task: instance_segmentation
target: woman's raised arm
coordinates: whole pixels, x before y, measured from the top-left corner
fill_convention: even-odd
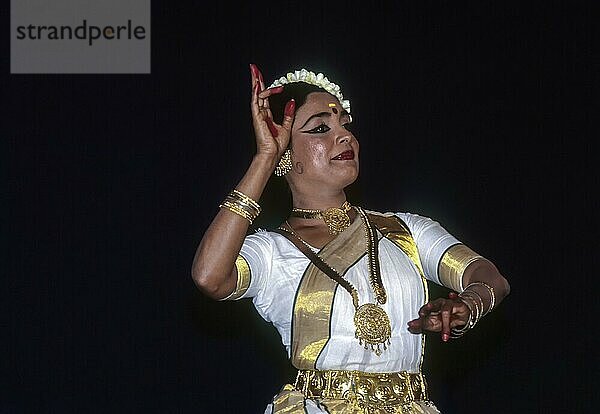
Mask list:
[[[226,208],[222,208],[215,217],[204,234],[195,253],[191,271],[192,277],[198,288],[208,296],[215,299],[223,299],[236,289],[237,275],[235,263],[250,224],[248,220]],[[252,91],[250,104],[257,147],[257,152],[244,176],[235,189],[253,200],[259,200],[262,193],[282,154],[288,146],[295,107],[294,101],[289,101],[285,108],[285,115],[282,125],[278,125],[273,122],[268,103],[268,96],[281,92],[282,88],[265,89],[262,75],[255,65],[250,65],[252,82]]]

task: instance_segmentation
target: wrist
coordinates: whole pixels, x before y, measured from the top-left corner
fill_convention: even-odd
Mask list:
[[[278,162],[278,157],[273,154],[263,154],[259,153],[253,156],[252,164],[268,170],[273,173]]]

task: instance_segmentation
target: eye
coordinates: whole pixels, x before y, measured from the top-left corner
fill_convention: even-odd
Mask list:
[[[324,122],[316,127],[305,132],[313,134],[320,133],[325,133],[329,131],[330,129]]]

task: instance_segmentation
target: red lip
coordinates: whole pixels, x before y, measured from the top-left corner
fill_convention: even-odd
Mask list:
[[[347,150],[334,157],[333,160],[350,160],[354,159],[355,155],[353,150]]]

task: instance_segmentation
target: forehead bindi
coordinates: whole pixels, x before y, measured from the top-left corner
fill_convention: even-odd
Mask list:
[[[333,112],[332,109],[334,108],[338,111],[340,110],[340,106],[335,97],[325,92],[313,92],[308,95],[302,109],[306,109],[309,116],[315,113],[324,111]]]

